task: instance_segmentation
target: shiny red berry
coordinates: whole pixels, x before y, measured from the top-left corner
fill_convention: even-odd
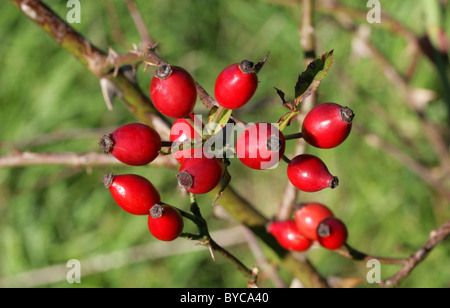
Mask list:
[[[108,174],[103,177],[104,186],[109,189],[115,201],[121,208],[129,213],[136,215],[148,215],[151,207],[156,204],[161,202],[159,193],[149,180],[139,175],[129,174],[118,175]]]
[[[343,107],[334,103],[323,103],[316,106],[307,113],[302,125],[302,133],[303,139],[311,145],[315,147],[327,149],[335,147],[344,142],[350,133],[352,126],[352,122],[354,115],[353,111],[347,107]]]
[[[346,243],[348,236],[348,232],[346,227],[344,223],[340,220],[334,217],[330,217],[322,221],[317,228],[318,242],[324,247],[331,250],[337,249]]]
[[[152,79],[150,87],[150,93],[151,99],[156,109],[163,114],[169,117],[176,118],[183,118],[188,116],[192,111],[195,105],[197,97],[196,85],[194,80],[190,74],[183,68],[167,64],[159,66],[154,77]]]
[[[189,158],[186,158],[180,167],[177,177],[179,186],[194,194],[203,194],[212,190],[220,183],[223,172],[223,163],[218,159],[214,157],[210,158],[206,157],[203,153],[201,157],[194,156]]]
[[[257,123],[248,126],[238,137],[236,143],[236,153],[241,162],[248,167],[255,169],[268,169],[275,166],[280,161],[284,154],[285,150],[285,139],[282,133],[273,124],[267,123]]]
[[[334,216],[333,212],[326,206],[320,203],[311,202],[309,203],[301,204],[297,206],[294,213],[294,217],[296,224],[297,228],[302,235],[312,240],[318,240],[317,229],[320,223],[325,219]]]
[[[151,234],[156,238],[162,241],[170,241],[174,240],[179,237],[183,230],[184,226],[184,222],[182,217],[179,211],[175,208],[169,205],[163,204],[156,204],[151,208],[149,217],[148,218],[148,226]]]
[[[254,69],[254,65],[251,61],[243,60],[242,62],[233,64],[225,68],[218,76],[215,83],[215,97],[218,103],[223,107],[229,109],[236,109],[241,107],[249,101],[257,89],[258,83],[258,78]]]
[[[339,183],[338,178],[330,174],[327,167],[321,159],[313,155],[307,154],[301,154],[292,159],[287,168],[287,174],[290,181],[294,186],[303,191],[308,192],[315,192],[326,188],[330,188],[334,189]]]
[[[201,139],[202,137],[192,126],[185,118],[180,118],[175,121],[171,128],[170,135],[170,141],[175,143],[179,146],[184,146],[181,150],[176,151],[172,151],[172,154],[177,161],[181,164],[187,158],[193,156],[195,152],[201,151],[201,147],[195,149],[193,142],[184,142],[194,139]]]
[[[139,166],[148,164],[158,156],[161,149],[161,139],[158,133],[153,128],[141,123],[133,123],[121,126],[108,135],[104,135],[100,140],[99,144],[105,153],[109,153],[124,164],[135,166]]]
[[[312,242],[311,240],[303,236],[299,231],[294,220],[288,220],[284,221],[274,221],[269,223],[267,227],[269,233],[271,233],[277,240],[280,245],[287,250],[300,251],[298,252],[305,251],[311,246]]]

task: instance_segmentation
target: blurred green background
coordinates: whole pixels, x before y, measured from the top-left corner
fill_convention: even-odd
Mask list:
[[[165,202],[187,210],[189,202],[177,187],[174,170],[155,167],[137,167],[117,166],[84,168],[37,166],[33,167],[0,168],[0,286],[85,287],[246,287],[246,280],[221,255],[212,260],[207,249],[183,239],[168,243],[159,243],[149,234],[145,217],[136,217],[125,213],[115,204],[100,180],[104,173],[136,173],[147,177],[159,190]],[[98,79],[26,17],[9,1],[0,1],[0,155],[7,155],[15,150],[41,152],[99,152],[98,137],[116,127],[136,120],[118,100],[113,111],[108,111],[103,100]],[[259,87],[251,103],[234,113],[244,121],[276,121],[285,111],[273,87],[281,89],[291,99],[297,77],[305,68],[299,33],[301,7],[254,0],[135,0],[153,40],[158,41],[158,52],[171,63],[185,67],[208,92],[212,93],[216,76],[226,66],[245,58],[258,61],[270,50],[270,58],[259,75]],[[424,244],[431,230],[450,218],[449,204],[415,174],[381,149],[369,146],[362,135],[355,131],[343,145],[331,150],[307,149],[323,159],[333,174],[340,178],[340,186],[334,190],[324,190],[313,194],[301,193],[298,201],[318,201],[326,204],[349,226],[349,244],[362,251],[381,256],[406,257]],[[384,109],[414,142],[416,151],[410,154],[424,164],[433,166],[439,161],[422,132],[415,114],[407,108],[398,86],[388,80],[372,57],[359,57],[352,52],[353,34],[340,26],[334,16],[318,11],[316,17],[317,55],[334,49],[335,60],[327,77],[319,89],[319,102],[331,101],[351,107],[356,114],[355,122],[402,148],[402,139],[374,110]],[[81,1],[81,23],[71,25],[104,51],[111,47],[123,54],[141,41],[123,0],[99,1]],[[238,161],[231,164],[232,185],[269,217],[275,216],[286,182],[285,163],[274,170],[258,172],[246,169]],[[424,262],[403,282],[402,287],[450,287],[450,246],[448,241],[438,246]],[[437,95],[426,108],[426,116],[448,134],[448,112],[440,76],[431,61],[422,56],[410,83],[413,87],[433,90]],[[400,72],[406,72],[412,60],[411,47],[404,38],[365,20],[353,20],[371,31],[371,40]],[[427,8],[436,1],[407,0],[381,1],[382,9],[420,36],[436,18]],[[368,270],[364,263],[351,261],[333,252],[318,248],[308,252],[311,261],[324,276],[365,278]],[[210,196],[202,196],[199,201],[212,232],[234,227],[238,224],[214,216]],[[79,259],[82,266],[82,284],[67,284],[64,266],[69,259]],[[245,242],[238,241],[228,248],[248,266],[258,265]],[[140,85],[146,95],[153,70],[143,71],[141,66],[138,73]],[[47,4],[64,18],[67,14],[66,1],[47,0]],[[381,278],[387,278],[397,270],[398,266],[382,265]],[[340,3],[366,11],[366,1],[340,1]],[[450,31],[449,10],[442,12],[441,27]],[[274,287],[270,279],[261,279],[261,286]],[[289,273],[281,272],[286,284],[292,282]],[[297,132],[298,127],[294,125],[286,129],[287,134]],[[199,102],[197,112],[205,114],[205,109]],[[375,287],[363,281],[358,287]],[[292,141],[288,148],[288,157],[295,145]],[[110,265],[102,256],[113,260]],[[188,230],[196,230],[188,223]],[[234,239],[224,236],[232,244]]]

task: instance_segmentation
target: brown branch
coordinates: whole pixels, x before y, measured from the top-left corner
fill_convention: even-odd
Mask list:
[[[345,243],[345,249],[339,249],[335,250],[335,252],[349,259],[351,259],[357,261],[368,261],[372,259],[376,259],[377,260],[381,263],[388,264],[398,264],[402,265],[406,263],[407,258],[397,258],[385,257],[375,256],[361,252],[355,249],[349,245]]]
[[[314,0],[302,0],[302,23],[299,31],[300,37],[300,43],[303,51],[305,68],[310,63],[316,59],[315,36],[314,22],[315,4]],[[277,220],[286,220],[291,214],[299,193],[299,190],[288,181],[286,185],[280,205],[277,214]],[[317,91],[316,91],[303,101],[300,108],[300,114],[297,116],[296,121],[299,127],[301,127],[307,112],[317,104]],[[296,147],[294,151],[294,156],[305,152],[306,148],[306,144],[302,139],[298,139],[296,143]]]
[[[133,0],[125,0],[125,2],[127,6],[131,16],[139,33],[144,44],[148,46],[155,46],[155,42],[152,39],[147,29],[144,21],[142,17]]]
[[[0,156],[0,168],[11,167],[38,166],[47,166],[51,165],[62,166],[85,167],[101,166],[124,165],[112,156],[107,154],[93,153],[80,154],[74,153],[46,153],[24,152],[16,152],[11,154],[3,156]],[[176,161],[169,155],[160,155],[150,164],[153,166],[159,166],[170,167],[175,165]]]
[[[380,285],[383,286],[396,286],[412,272],[429,254],[436,246],[447,238],[450,234],[450,221],[448,221],[436,229],[431,232],[429,238],[425,244],[418,250],[408,258],[406,260],[402,268],[394,275],[382,281]]]

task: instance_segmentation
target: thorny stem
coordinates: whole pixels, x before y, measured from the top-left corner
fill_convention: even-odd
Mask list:
[[[195,194],[190,193],[190,210],[193,214],[188,213],[180,210],[181,215],[193,221],[196,224],[199,231],[199,235],[185,234],[181,235],[189,239],[193,239],[198,240],[203,239],[202,244],[208,246],[212,254],[212,258],[215,259],[213,253],[213,252],[217,252],[221,254],[235,266],[244,276],[248,281],[248,286],[256,286],[257,275],[258,271],[254,269],[250,269],[245,266],[241,261],[228,251],[213,240],[210,235],[206,221],[202,215],[199,207],[197,202]]]

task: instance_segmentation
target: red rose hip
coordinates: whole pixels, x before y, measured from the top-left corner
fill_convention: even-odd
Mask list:
[[[340,220],[334,217],[330,217],[322,221],[319,225],[317,229],[318,242],[324,247],[331,250],[337,249],[346,243],[348,236],[348,232],[346,227],[344,223]]]
[[[305,141],[314,147],[326,149],[336,147],[346,140],[351,130],[354,113],[350,108],[333,103],[323,103],[316,106],[309,111],[304,120],[302,126],[302,136]]]
[[[184,222],[182,217],[179,211],[175,208],[169,205],[163,204],[156,204],[150,209],[150,214],[148,218],[148,227],[151,234],[156,238],[162,241],[170,241],[174,240],[179,237],[183,230],[184,226]]]
[[[110,134],[102,136],[99,143],[100,146],[105,153],[109,153],[124,164],[135,166],[145,165],[153,161],[158,156],[161,149],[161,139],[158,133],[152,128],[144,124],[138,123],[132,123],[121,126]]]
[[[268,224],[267,228],[269,233],[271,233],[277,240],[280,245],[284,248],[288,250],[298,251],[300,252],[305,251],[311,247],[312,241],[301,234],[297,228],[294,220],[288,220],[284,221],[273,221]]]
[[[131,214],[138,215],[148,215],[151,207],[156,204],[161,202],[159,193],[149,180],[141,176],[132,174],[117,175],[109,174],[102,177],[106,188],[108,188],[117,204],[124,210]]]
[[[297,205],[294,213],[294,217],[296,224],[297,228],[302,235],[312,240],[318,240],[317,229],[320,223],[325,219],[334,216],[333,212],[326,206],[320,203],[311,202],[309,203],[301,204]]]
[[[269,123],[258,123],[248,126],[238,137],[236,143],[236,153],[241,162],[248,167],[255,169],[268,169],[275,166],[280,161],[284,154],[285,150],[285,139],[282,133],[273,125]]]
[[[196,85],[194,80],[190,74],[183,68],[176,66],[172,66],[169,64],[165,64],[158,67],[155,75],[152,79],[150,87],[150,97],[156,109],[163,114],[172,118],[183,118],[188,116],[192,111],[195,105],[197,97]]]
[[[241,107],[249,101],[257,89],[258,83],[258,78],[254,69],[254,65],[251,61],[243,60],[242,62],[233,64],[225,68],[218,76],[215,83],[215,98],[222,107],[229,109],[236,109]]]
[[[172,151],[172,155],[181,165],[185,159],[194,155],[197,151],[201,151],[201,147],[195,149],[192,144],[186,141],[194,139],[201,139],[202,137],[192,126],[185,118],[180,118],[175,121],[171,128],[170,135],[170,141],[176,143],[177,145],[182,144],[183,148],[179,150]]]
[[[308,192],[315,192],[327,188],[331,188],[333,189],[338,186],[339,182],[337,177],[330,174],[327,167],[324,162],[314,155],[306,154],[300,154],[291,160],[287,169],[287,174],[290,181],[294,186],[303,191]]]
[[[182,164],[181,164],[177,178],[179,186],[194,194],[203,194],[212,190],[220,183],[223,172],[223,163],[218,159],[214,157],[210,158],[206,157],[203,153],[201,157],[194,156],[189,158],[186,158]]]

